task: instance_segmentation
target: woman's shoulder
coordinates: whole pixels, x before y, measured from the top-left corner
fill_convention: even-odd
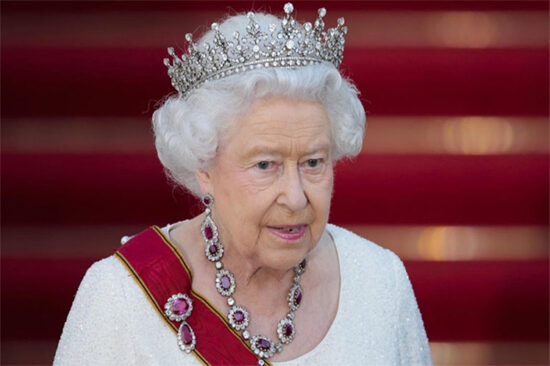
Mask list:
[[[142,295],[140,289],[131,273],[125,265],[114,255],[110,255],[93,263],[87,270],[79,285],[76,297],[90,306],[96,306],[100,308],[107,305],[113,311],[124,309],[127,303],[142,303],[141,299]]]
[[[92,358],[99,364],[120,364],[132,359],[132,345],[125,339],[121,341],[118,337],[124,329],[131,327],[131,323],[125,308],[126,301],[127,273],[119,261],[115,257],[111,256],[94,263],[89,267],[80,284],[66,321],[56,353],[54,364],[58,365],[86,363]],[[81,331],[86,328],[86,332]],[[110,346],[114,344],[118,346]]]
[[[129,274],[127,270],[113,254],[111,256],[101,259],[95,262],[88,268],[80,286],[89,286],[93,284],[101,284],[113,286],[120,286],[122,281],[128,278]]]
[[[103,274],[107,274],[112,276],[116,276],[126,272],[124,268],[114,255],[110,255],[110,256],[100,259],[95,262],[88,268],[87,273],[90,276],[97,276]]]
[[[76,297],[79,302],[87,303],[87,305],[100,308],[107,305],[113,307],[122,305],[127,295],[127,287],[132,285],[133,280],[127,270],[114,255],[112,255],[95,262],[88,268],[79,286]]]

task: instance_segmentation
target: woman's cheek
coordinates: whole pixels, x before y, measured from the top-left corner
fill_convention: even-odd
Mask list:
[[[276,172],[258,172],[250,171],[246,176],[245,181],[242,183],[254,193],[260,192],[265,190],[272,186],[276,180]]]

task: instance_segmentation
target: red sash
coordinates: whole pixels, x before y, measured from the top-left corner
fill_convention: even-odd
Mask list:
[[[192,352],[197,359],[205,365],[258,365],[258,359],[238,333],[232,329],[222,313],[218,310],[203,296],[192,289],[192,274],[186,260],[175,246],[162,232],[157,226],[153,226],[136,235],[119,249],[114,255],[124,264],[140,286],[156,310],[175,334],[173,341],[174,347],[179,351],[176,338],[178,329],[178,322],[169,320],[164,313],[164,305],[170,296],[177,293],[186,293],[193,301],[193,309],[191,315],[185,320],[193,329],[196,336],[196,347]]]

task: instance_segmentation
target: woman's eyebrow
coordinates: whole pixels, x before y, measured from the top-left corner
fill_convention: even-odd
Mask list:
[[[276,156],[278,157],[282,155],[281,151],[276,147],[272,145],[260,144],[254,144],[249,148],[245,148],[242,152],[242,156],[246,158],[250,158],[255,156],[262,155]],[[328,152],[330,149],[330,141],[316,141],[308,146],[307,150],[305,151],[304,155],[309,155],[320,152]]]
[[[243,156],[247,158],[256,156],[261,155],[280,156],[282,155],[280,151],[275,147],[262,144],[256,144],[252,146],[253,147],[243,149]]]
[[[327,153],[330,149],[330,142],[326,141],[322,141],[311,144],[306,151],[306,155],[310,155],[319,152],[323,152],[327,151]]]

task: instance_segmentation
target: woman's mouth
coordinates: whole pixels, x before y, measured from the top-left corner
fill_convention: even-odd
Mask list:
[[[287,226],[268,226],[269,231],[276,236],[284,241],[293,242],[300,240],[304,236],[306,229],[307,225],[291,225]]]

